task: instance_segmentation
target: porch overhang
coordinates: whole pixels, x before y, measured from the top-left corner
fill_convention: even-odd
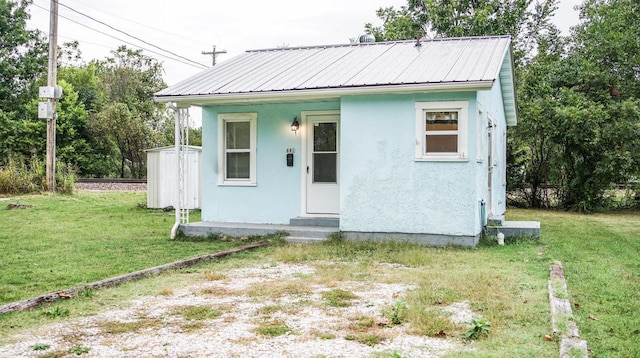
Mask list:
[[[322,88],[253,92],[231,93],[189,94],[167,95],[158,95],[154,97],[155,101],[162,103],[172,102],[182,106],[227,105],[249,103],[264,103],[288,101],[304,101],[319,100],[324,101],[337,100],[344,96],[386,94],[407,94],[427,92],[466,91],[490,90],[494,84],[494,80],[484,80],[482,81],[448,82],[395,85],[373,85],[357,87]]]

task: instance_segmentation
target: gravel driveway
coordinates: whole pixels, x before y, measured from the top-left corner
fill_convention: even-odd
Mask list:
[[[432,338],[410,334],[410,324],[391,325],[384,311],[402,299],[413,286],[396,283],[385,283],[368,281],[338,281],[329,283],[303,279],[314,277],[318,265],[277,263],[258,267],[235,269],[213,275],[204,275],[197,283],[153,296],[145,296],[124,304],[122,308],[104,311],[94,316],[75,319],[67,319],[38,327],[10,338],[9,344],[0,347],[0,357],[56,357],[81,355],[87,357],[437,357],[458,350],[471,349],[457,338]],[[355,295],[344,305],[329,305],[323,293],[337,290]],[[472,314],[464,302],[444,308],[452,314],[451,318],[465,319]],[[193,316],[186,312],[197,312]]]

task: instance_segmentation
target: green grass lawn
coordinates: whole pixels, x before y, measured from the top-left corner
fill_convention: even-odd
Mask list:
[[[454,353],[452,357],[558,357],[558,342],[543,339],[551,330],[547,285],[549,266],[556,260],[562,261],[567,279],[570,299],[582,338],[587,340],[592,357],[637,357],[640,353],[640,230],[640,212],[582,215],[559,212],[513,209],[508,212],[508,220],[539,220],[542,224],[542,240],[512,240],[504,247],[484,239],[476,250],[452,248],[438,249],[406,244],[332,241],[320,244],[298,245],[276,244],[254,251],[200,265],[189,270],[147,279],[96,293],[94,297],[68,301],[55,306],[70,309],[70,316],[91,314],[91,310],[104,309],[101,305],[116,300],[124,300],[139,294],[156,294],[186,284],[191,276],[222,272],[227,268],[278,262],[333,262],[318,273],[318,280],[337,281],[375,279],[413,284],[418,288],[408,293],[406,318],[417,334],[457,337],[465,329],[453,326],[438,313],[437,307],[465,300],[469,302],[474,312],[491,322],[491,334],[472,343],[474,350]],[[145,201],[144,193],[102,193],[82,192],[72,196],[28,196],[18,201],[33,207],[19,210],[0,210],[0,248],[3,254],[0,263],[0,304],[9,302],[205,253],[222,250],[240,243],[172,241],[167,238],[174,219],[173,213],[142,209],[139,204]],[[9,327],[28,327],[43,319],[42,311],[52,307],[45,307],[34,311],[0,316],[0,334]],[[406,269],[381,273],[375,263],[402,264]]]
[[[537,219],[542,223],[542,238],[540,246],[549,262],[559,259],[563,264],[573,311],[582,338],[587,340],[592,357],[640,357],[640,212],[628,212],[582,215],[571,213],[525,210],[509,210],[508,215],[509,220]]]
[[[174,213],[143,209],[146,197],[144,192],[82,192],[71,196],[33,195],[0,202],[0,298],[0,305],[75,286],[203,254],[219,251],[239,244],[223,242],[189,242],[173,241],[169,239],[170,231],[175,219]],[[7,205],[13,203],[27,204],[31,206],[23,209],[6,210]],[[199,222],[199,212],[192,212],[192,219]]]

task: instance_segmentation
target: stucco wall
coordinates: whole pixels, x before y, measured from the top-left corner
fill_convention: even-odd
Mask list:
[[[502,163],[503,131],[505,127],[499,84],[489,91],[421,94],[351,96],[330,102],[203,107],[202,202],[202,220],[207,221],[261,223],[286,223],[303,212],[302,204],[301,133],[295,134],[289,129],[294,116],[300,120],[302,111],[340,110],[340,229],[344,231],[418,233],[467,236],[477,236],[482,229],[480,201],[487,200],[487,162],[477,160],[486,157],[486,145],[480,147],[482,153],[478,153],[478,141],[486,141],[486,118],[489,113],[497,121],[495,154],[497,163]],[[452,162],[415,161],[415,103],[429,101],[469,101],[468,130],[468,160]],[[218,186],[218,113],[257,112],[257,186]],[[499,164],[494,170],[493,212],[504,212],[503,166]],[[295,149],[294,167],[286,167],[286,148]],[[478,126],[478,103],[482,103],[483,124]]]
[[[341,203],[340,229],[347,231],[422,233],[449,235],[474,236],[480,232],[478,188],[482,179],[476,160],[476,136],[472,134],[476,128],[476,92],[460,93],[443,93],[416,95],[399,95],[344,97],[341,103]],[[469,160],[461,162],[429,162],[414,160],[415,132],[415,101],[452,101],[469,100],[469,135],[468,140]]]
[[[484,117],[485,125],[487,122],[487,115],[491,115],[496,125],[494,129],[494,148],[493,153],[494,159],[492,187],[492,214],[497,215],[503,215],[506,211],[506,141],[508,129],[506,125],[504,109],[502,98],[500,82],[496,81],[491,91],[482,91],[478,92],[478,102],[482,104],[485,113]],[[485,177],[488,176],[486,164],[483,168]],[[486,134],[485,135],[484,156],[486,159]],[[486,132],[486,124],[483,129]]]
[[[301,147],[300,134],[294,134],[290,128],[294,115],[300,117],[302,111],[317,110],[339,110],[339,102],[281,104],[211,107],[203,107],[202,204],[202,221],[255,223],[273,223],[288,224],[290,218],[300,215],[301,209],[301,172],[300,161]],[[258,113],[257,126],[257,146],[256,177],[257,185],[253,187],[239,186],[218,186],[218,113],[254,112]],[[286,167],[286,148],[294,148],[294,167]]]

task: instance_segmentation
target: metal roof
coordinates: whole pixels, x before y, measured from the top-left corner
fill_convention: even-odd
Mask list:
[[[223,103],[266,101],[276,101],[286,99],[336,98],[346,94],[371,93],[416,92],[436,89],[449,90],[478,90],[491,88],[496,80],[500,80],[503,90],[508,123],[515,124],[515,89],[510,46],[511,42],[509,36],[450,38],[423,40],[418,46],[416,41],[405,41],[251,50],[156,93],[156,101],[200,105]]]

